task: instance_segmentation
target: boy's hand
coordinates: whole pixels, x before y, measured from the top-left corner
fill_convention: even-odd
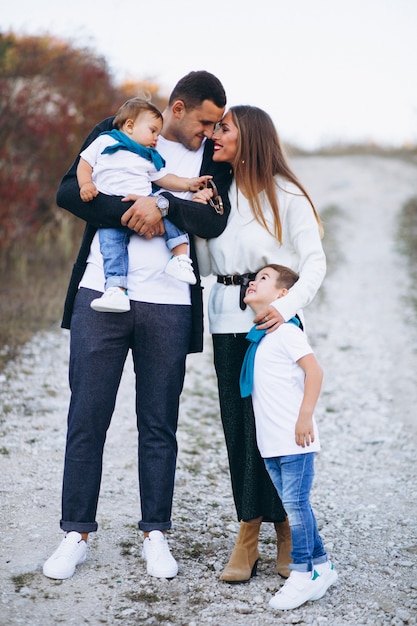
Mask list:
[[[190,179],[189,191],[198,191],[201,189],[205,188],[207,185],[207,181],[213,178],[211,175],[206,175],[202,176],[193,178]]]
[[[96,187],[93,183],[89,182],[82,185],[80,189],[80,196],[83,201],[86,202],[93,200],[98,194],[98,191]]]
[[[296,444],[304,448],[305,447],[311,445],[309,444],[315,441],[312,417],[303,416],[299,416],[295,428],[295,436]]]

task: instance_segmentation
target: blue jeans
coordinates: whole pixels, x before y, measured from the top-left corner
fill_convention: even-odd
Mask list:
[[[127,290],[128,256],[128,244],[133,231],[127,228],[114,229],[113,227],[106,229],[99,229],[99,235],[100,249],[103,259],[103,265],[105,277],[105,288],[116,287],[121,287]],[[163,218],[165,231],[164,235],[168,249],[171,250],[182,243],[189,243],[188,235],[179,229],[166,218]]]
[[[164,226],[165,230],[165,234],[164,234],[167,246],[170,251],[177,246],[183,243],[189,243],[189,238],[187,234],[183,231],[178,228],[171,222],[167,218],[163,218]]]
[[[90,308],[90,302],[100,294],[93,290],[81,288],[77,293],[71,324],[70,359],[70,379],[71,397],[69,409],[62,498],[62,513],[61,528],[66,531],[91,532],[97,530],[96,513],[101,480],[104,443],[113,412],[124,365],[129,349],[132,351],[136,380],[136,408],[138,436],[138,469],[142,518],[138,525],[142,531],[165,530],[171,528],[171,514],[177,452],[176,436],[179,402],[184,380],[186,355],[189,347],[191,330],[191,306],[154,304],[131,301],[131,311],[124,313],[99,313]]]
[[[309,499],[314,476],[314,461],[315,453],[305,453],[264,459],[266,468],[278,492],[288,516],[292,540],[292,550],[291,555],[293,561],[289,568],[301,572],[313,571],[314,565],[326,562],[328,558],[318,531],[316,520]]]

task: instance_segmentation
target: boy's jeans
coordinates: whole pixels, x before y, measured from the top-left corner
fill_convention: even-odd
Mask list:
[[[315,564],[327,562],[327,556],[322,541],[318,532],[316,520],[310,504],[309,498],[314,476],[314,459],[315,453],[302,453],[304,454],[290,455],[264,459],[265,465],[273,483],[277,490],[289,519],[292,541],[292,549],[291,556],[294,562],[290,565],[290,569],[302,572],[312,571]]]
[[[189,238],[187,234],[183,231],[179,229],[171,222],[167,218],[163,218],[164,225],[165,231],[165,238],[168,249],[171,251],[177,246],[183,243],[189,243]]]
[[[100,250],[103,257],[103,265],[105,277],[105,288],[116,287],[121,287],[127,290],[128,256],[128,244],[133,231],[127,228],[122,228],[118,229],[112,228],[99,229],[99,234]]]

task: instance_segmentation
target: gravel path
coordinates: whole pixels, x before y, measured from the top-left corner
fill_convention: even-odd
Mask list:
[[[338,583],[320,600],[290,612],[272,612],[266,603],[282,582],[274,573],[275,546],[272,525],[262,525],[259,573],[248,585],[229,586],[217,580],[233,545],[238,528],[231,495],[225,447],[218,414],[216,387],[209,336],[204,354],[190,356],[180,415],[178,468],[170,545],[180,564],[179,576],[170,581],[148,578],[141,555],[136,467],[136,440],[132,365],[128,361],[106,447],[105,464],[98,514],[99,532],[91,537],[88,561],[79,567],[73,578],[62,582],[47,580],[41,573],[42,564],[60,540],[60,496],[67,404],[68,333],[57,328],[35,336],[18,359],[0,377],[0,477],[1,499],[0,551],[0,624],[34,626],[64,625],[261,626],[294,624],[344,626],[417,624],[416,557],[417,553],[416,436],[417,389],[415,384],[417,336],[416,314],[406,300],[411,287],[406,260],[397,253],[395,236],[400,207],[407,198],[417,195],[417,167],[397,160],[372,157],[311,158],[294,160],[295,168],[312,194],[325,221],[329,272],[320,294],[306,312],[309,335],[325,372],[325,383],[317,413],[323,449],[319,456],[312,500],[324,542],[340,574]]]

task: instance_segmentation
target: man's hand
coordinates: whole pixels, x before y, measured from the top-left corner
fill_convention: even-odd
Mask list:
[[[123,215],[121,219],[122,226],[126,226],[140,235],[150,238],[155,235],[159,235],[164,233],[164,229],[161,212],[156,205],[156,201],[154,196],[138,196],[130,194],[123,198],[122,201],[134,201],[134,203]]]

